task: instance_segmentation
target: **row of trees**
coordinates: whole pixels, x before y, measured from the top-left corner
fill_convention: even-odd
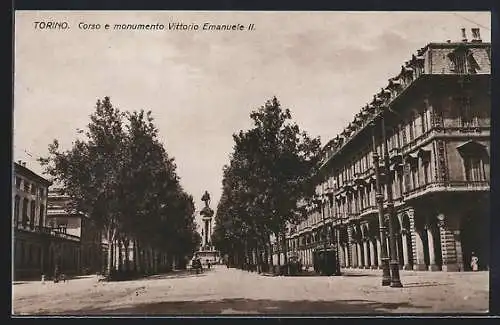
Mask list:
[[[73,142],[71,149],[62,152],[56,139],[50,146],[48,157],[39,159],[45,170],[70,198],[74,209],[86,213],[105,235],[108,243],[106,274],[110,275],[115,267],[131,271],[128,248],[133,247],[134,262],[132,270],[150,273],[157,271],[162,262],[172,263],[174,258],[181,258],[192,253],[200,243],[201,238],[197,232],[194,217],[195,210],[193,198],[185,192],[179,183],[174,159],[169,157],[158,137],[158,132],[150,112],[141,111],[123,112],[113,106],[108,96],[102,100],[98,100],[95,112],[90,116],[91,120],[86,131],[78,130],[82,137]],[[126,250],[123,257],[120,251],[118,267],[113,256],[115,245]]]
[[[222,183],[223,187],[222,195],[217,208],[212,242],[223,254],[227,254],[233,263],[240,264],[247,263],[255,256],[259,265],[268,265],[272,262],[270,248],[272,235],[280,242],[284,252],[286,252],[286,229],[288,224],[295,224],[306,217],[304,205],[299,203],[313,196],[315,190],[314,181],[320,157],[320,138],[312,139],[294,123],[289,109],[283,109],[277,99],[273,98],[249,115],[255,125],[250,129],[233,135],[234,145],[229,164],[224,166]],[[280,254],[278,254],[278,265],[281,265]],[[285,265],[287,257],[284,253]]]

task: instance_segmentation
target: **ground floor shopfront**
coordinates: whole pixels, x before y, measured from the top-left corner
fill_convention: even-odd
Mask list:
[[[479,270],[489,270],[489,193],[443,193],[396,203],[396,217],[393,221],[394,237],[396,245],[396,257],[401,269],[409,270],[450,271],[470,271],[472,255],[477,256],[479,263]],[[297,254],[306,267],[312,267],[314,251],[332,244],[338,247],[337,254],[342,268],[380,268],[382,261],[381,248],[384,244],[390,252],[388,231],[385,243],[380,242],[380,232],[377,207],[368,207],[360,215],[347,217],[334,223],[298,234],[290,238],[289,251]]]
[[[32,230],[16,229],[14,235],[14,248],[13,252],[14,268],[14,279],[39,278],[43,274],[48,278],[54,275],[56,264],[59,268],[60,272],[70,275],[79,273],[80,267],[80,244],[79,239],[66,235],[54,235],[50,228]]]
[[[102,262],[102,253],[99,244],[88,244],[82,245],[79,237],[63,233],[57,233],[51,228],[44,227],[33,229],[26,229],[18,228],[14,230],[13,269],[14,280],[41,278],[42,273],[46,278],[50,278],[54,275],[56,266],[57,265],[60,272],[69,275],[73,275],[88,274],[96,272],[101,268]]]

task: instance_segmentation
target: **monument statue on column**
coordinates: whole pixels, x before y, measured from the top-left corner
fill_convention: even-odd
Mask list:
[[[210,196],[207,190],[205,192],[201,199],[205,204],[203,208],[200,213],[202,215],[202,219],[204,224],[204,229],[203,244],[202,246],[205,251],[211,247],[210,239],[212,227],[211,226],[212,217],[214,213],[212,209],[209,207],[210,201]]]
[[[210,260],[211,264],[217,261],[219,257],[213,246],[211,245],[212,223],[212,219],[214,212],[210,207],[210,194],[206,190],[201,199],[204,202],[205,206],[201,209],[200,214],[202,217],[203,225],[201,235],[202,233],[202,243],[200,251],[196,252],[196,256],[200,258],[205,263]]]

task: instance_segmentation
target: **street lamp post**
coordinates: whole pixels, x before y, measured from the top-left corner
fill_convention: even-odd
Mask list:
[[[381,244],[380,247],[380,251],[382,266],[383,275],[382,280],[382,286],[389,286],[391,283],[391,277],[389,267],[389,261],[387,256],[386,241],[386,229],[384,219],[383,196],[381,192],[381,186],[379,162],[379,157],[376,146],[376,133],[375,128],[376,124],[374,120],[370,124],[372,132],[373,165],[375,173],[376,181],[376,199],[378,210],[379,231]]]
[[[390,287],[402,287],[402,284],[400,280],[399,269],[399,264],[397,260],[396,253],[396,242],[393,223],[395,219],[395,212],[393,198],[392,185],[391,176],[390,178],[389,160],[388,141],[386,136],[385,119],[383,115],[381,121],[382,129],[382,136],[384,148],[384,159],[385,181],[387,192],[387,209],[389,220],[389,231],[390,239],[389,237],[390,249],[390,260],[391,280]]]

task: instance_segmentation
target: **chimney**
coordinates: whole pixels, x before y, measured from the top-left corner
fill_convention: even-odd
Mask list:
[[[20,160],[18,160],[18,164],[21,165],[22,165],[22,161]]]
[[[472,36],[472,42],[482,42],[480,35],[480,29],[478,28],[471,28]]]
[[[22,166],[25,167],[26,167],[26,162],[22,162]]]
[[[466,29],[464,28],[461,29],[462,35],[462,42],[467,42]]]

